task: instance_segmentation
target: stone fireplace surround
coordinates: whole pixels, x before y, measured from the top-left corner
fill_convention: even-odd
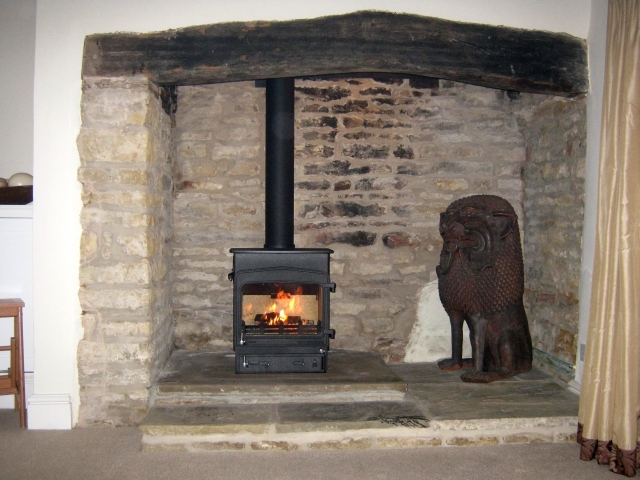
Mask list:
[[[494,193],[511,200],[522,221],[527,283],[526,301],[535,347],[542,353],[573,366],[577,331],[577,298],[582,220],[585,120],[584,99],[515,93],[441,80],[377,76],[322,80],[298,80],[296,110],[296,246],[328,246],[335,250],[331,271],[339,289],[332,299],[332,323],[337,332],[333,347],[375,351],[388,361],[402,361],[413,332],[425,323],[420,294],[432,283],[440,245],[437,229],[438,213],[456,198],[475,193]],[[231,286],[225,278],[231,267],[230,247],[254,247],[263,245],[263,179],[264,91],[248,81],[165,89],[142,77],[83,77],[82,128],[77,141],[82,164],[77,176],[83,185],[81,293],[85,334],[78,351],[81,392],[80,423],[137,424],[147,411],[149,387],[173,348],[230,350]]]

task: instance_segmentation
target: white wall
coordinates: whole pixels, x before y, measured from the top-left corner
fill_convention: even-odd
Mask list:
[[[580,388],[584,362],[584,353],[587,337],[595,246],[598,180],[599,174],[600,135],[601,125],[606,45],[607,10],[608,2],[604,0],[592,0],[590,27],[588,34],[590,78],[590,93],[587,100],[587,138],[585,184],[585,192],[591,192],[591,195],[585,195],[585,215],[583,231],[583,240],[582,263],[579,298],[580,319],[579,324],[577,360],[576,365],[575,378],[571,383],[571,387],[579,392]]]
[[[0,0],[0,177],[9,178],[12,174],[20,172],[33,173],[33,92],[36,14],[36,0]]]
[[[36,334],[35,399],[30,405],[30,428],[53,428],[65,423],[39,423],[49,407],[51,415],[61,415],[69,410],[60,407],[68,397],[73,408],[68,423],[76,423],[79,399],[76,360],[76,345],[81,336],[80,311],[78,296],[80,186],[75,178],[79,162],[75,141],[80,128],[81,64],[84,37],[88,34],[123,31],[147,32],[203,24],[240,20],[263,20],[305,18],[367,9],[390,10],[457,20],[562,32],[587,38],[591,0],[397,0],[393,3],[386,0],[327,0],[320,2],[304,2],[289,0],[109,0],[38,0],[36,33],[34,174],[35,180],[34,231],[34,273]]]

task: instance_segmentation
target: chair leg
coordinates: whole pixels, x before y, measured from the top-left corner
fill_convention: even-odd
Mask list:
[[[27,418],[25,392],[24,356],[23,325],[23,315],[22,308],[19,308],[17,317],[15,317],[15,327],[17,340],[16,343],[16,350],[17,382],[19,382],[18,389],[18,394],[15,398],[17,402],[19,397],[20,420],[21,428],[27,428]]]
[[[17,365],[16,361],[17,359],[16,344],[15,337],[10,338],[10,365],[9,372],[10,382],[12,387],[17,389]],[[18,397],[16,393],[14,396],[14,410],[19,410],[18,400],[17,402]]]

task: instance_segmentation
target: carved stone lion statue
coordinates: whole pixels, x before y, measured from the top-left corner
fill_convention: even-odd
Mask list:
[[[476,195],[454,201],[441,215],[439,227],[443,242],[439,265],[436,269],[440,299],[450,319],[452,336],[452,357],[438,362],[439,367],[444,370],[455,370],[473,365],[473,370],[460,376],[464,382],[485,383],[519,374],[530,370],[532,365],[532,344],[526,315],[522,299],[524,288],[524,270],[517,216],[512,206],[503,198],[491,195]],[[463,324],[466,320],[469,327],[472,350],[472,362],[462,358]]]

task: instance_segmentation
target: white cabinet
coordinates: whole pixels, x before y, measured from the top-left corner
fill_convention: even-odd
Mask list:
[[[25,380],[26,394],[27,400],[33,388],[34,352],[33,284],[33,205],[17,206],[0,205],[0,298],[20,298],[26,303],[23,310],[24,320],[24,355],[26,376]],[[13,332],[13,320],[9,318],[0,318],[0,345],[8,345]],[[13,408],[13,396],[0,396],[0,408]],[[9,365],[9,352],[0,352],[0,370],[5,370]]]

